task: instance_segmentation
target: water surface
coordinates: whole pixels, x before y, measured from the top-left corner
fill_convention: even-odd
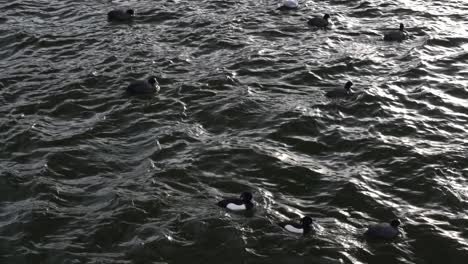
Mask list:
[[[466,160],[468,131],[468,4],[462,0],[426,1],[301,1],[301,9],[294,12],[277,12],[278,1],[187,1],[48,1],[0,0],[0,148],[0,259],[2,263],[389,263],[465,263],[468,258],[468,172]],[[367,225],[399,217],[402,222],[402,236],[391,242],[366,242],[361,236]],[[236,196],[243,190],[253,191],[257,210],[251,215],[233,214],[216,207],[215,202],[225,196]],[[317,233],[306,237],[287,234],[275,225],[279,221],[298,218],[308,214],[316,220]],[[162,91],[156,96],[136,97],[123,93],[129,81],[157,75]],[[113,8],[131,6],[139,16],[132,24],[114,24],[106,21],[106,13]],[[412,37],[403,43],[382,41],[382,34],[402,21]],[[343,100],[329,100],[324,92],[342,85],[352,79],[356,96]],[[308,17],[330,13],[333,26],[328,30],[314,30],[306,24]]]

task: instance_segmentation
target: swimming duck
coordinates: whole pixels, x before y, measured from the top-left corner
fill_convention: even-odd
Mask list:
[[[109,12],[108,12],[107,16],[109,21],[113,21],[124,22],[131,21],[134,17],[134,10],[132,9],[125,10],[119,9],[115,10],[113,10]]]
[[[281,11],[289,10],[293,10],[298,9],[299,4],[298,1],[299,0],[283,0],[282,2],[282,6],[279,7],[278,10],[283,10]]]
[[[402,41],[407,39],[408,38],[408,34],[404,29],[404,25],[405,24],[401,23],[400,24],[399,30],[389,32],[384,35],[384,40],[387,41]]]
[[[217,203],[218,206],[234,211],[240,211],[251,210],[254,206],[251,200],[252,200],[252,194],[249,192],[242,192],[240,196],[240,198],[230,198],[222,200]]]
[[[322,17],[324,18],[317,17],[311,18],[308,22],[309,25],[312,26],[322,28],[328,27],[329,23],[328,19],[330,18],[329,14],[326,14]]]
[[[160,88],[157,81],[156,77],[152,76],[148,78],[149,79],[136,81],[128,85],[127,90],[127,92],[135,94],[144,94],[155,93],[159,92]]]
[[[372,225],[370,226],[364,234],[366,236],[369,238],[380,239],[392,239],[398,236],[399,232],[398,226],[400,225],[400,221],[398,219],[394,219],[389,223],[383,223]]]
[[[339,98],[340,97],[347,97],[353,94],[351,90],[351,88],[353,85],[354,84],[350,81],[349,81],[345,84],[344,88],[332,90],[333,91],[328,91],[326,94],[327,97]]]
[[[293,222],[287,221],[289,222],[283,222],[279,223],[279,226],[290,232],[295,233],[302,234],[304,235],[310,232],[312,229],[311,225],[313,221],[311,217],[307,216],[306,216],[301,219],[299,223]]]

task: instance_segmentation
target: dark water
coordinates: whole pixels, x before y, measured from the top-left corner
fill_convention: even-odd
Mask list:
[[[468,170],[466,155],[468,148],[468,4],[465,0],[415,1],[301,1],[302,10],[288,13],[275,12],[278,1],[148,1],[0,0],[0,263],[419,263],[468,263]],[[364,241],[361,235],[367,225],[396,217],[402,220],[402,236],[392,242]],[[245,189],[253,192],[257,209],[253,215],[231,214],[213,205],[224,196],[236,196]],[[130,97],[123,92],[129,82],[153,74],[159,76],[161,94],[147,97]],[[316,221],[317,233],[306,237],[287,234],[274,224],[279,221],[298,218],[310,214]],[[106,21],[106,12],[118,6],[132,6],[139,16],[133,24],[111,24]],[[324,96],[326,90],[342,85],[351,79],[358,94],[347,100],[330,100]],[[396,27],[403,21],[412,37],[403,43],[381,42],[384,30]],[[307,17],[328,12],[334,25],[330,30],[313,30],[306,25]]]

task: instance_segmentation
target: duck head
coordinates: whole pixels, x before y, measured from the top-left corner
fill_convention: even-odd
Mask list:
[[[330,17],[330,15],[329,14],[325,14],[323,17],[324,20],[328,20]]]
[[[128,9],[126,12],[128,15],[133,16],[134,14],[134,10],[132,9]]]
[[[390,225],[395,228],[396,228],[402,223],[397,219],[393,219],[390,223]]]
[[[350,92],[350,90],[353,85],[354,84],[350,81],[349,81],[345,84],[344,89],[349,92]]]
[[[249,192],[242,192],[240,196],[240,199],[244,201],[245,202],[250,202],[252,199],[252,194]]]
[[[148,83],[154,86],[154,85],[158,85],[158,82],[155,76],[150,76],[152,77],[149,77],[147,81],[148,81]]]
[[[399,29],[400,31],[404,31],[404,24],[402,23],[400,23]]]
[[[309,226],[311,225],[313,221],[311,217],[307,216],[306,216],[302,218],[300,222],[301,222],[301,223],[305,228],[305,226]]]

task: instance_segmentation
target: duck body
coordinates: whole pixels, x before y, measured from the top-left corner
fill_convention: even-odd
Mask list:
[[[408,33],[404,30],[404,26],[401,22],[399,30],[391,31],[385,34],[384,36],[384,40],[387,41],[402,41],[408,39]]]
[[[344,90],[345,89],[336,89],[334,90],[328,91],[326,94],[327,97],[332,98],[343,98],[348,97],[352,95],[352,92]]]
[[[116,9],[118,10],[113,10],[109,12],[108,11],[107,17],[109,21],[122,22],[127,22],[131,21],[134,17],[134,10],[130,9],[126,10],[120,9]]]
[[[251,200],[252,200],[252,196],[251,194],[247,192],[243,192],[240,197],[241,198],[230,198],[222,200],[217,203],[218,206],[228,209],[232,211],[244,211],[253,209],[254,206]]]
[[[393,220],[392,222],[388,223],[381,223],[373,225],[368,228],[365,233],[364,233],[366,237],[374,239],[392,239],[398,236],[399,235],[399,231],[398,227],[400,223],[398,220]]]
[[[299,5],[298,1],[296,0],[283,0],[282,4],[283,5],[279,7],[278,10],[286,11],[287,10],[294,10],[298,9]]]
[[[300,222],[299,223],[288,221],[279,223],[278,225],[287,231],[292,232],[290,233],[302,234],[304,235],[309,233],[312,229],[311,225],[313,221],[310,217],[306,216],[307,217],[302,218]]]
[[[155,93],[159,92],[160,88],[156,79],[154,76],[152,76],[145,80],[142,80],[136,81],[128,85],[127,89],[127,92],[134,94],[146,94]]]
[[[350,81],[349,81],[345,84],[344,88],[332,90],[327,92],[326,93],[325,95],[330,98],[345,98],[350,96],[354,94],[353,93],[351,90],[351,86],[354,84]]]
[[[402,41],[407,39],[408,38],[408,34],[404,31],[393,31],[384,35],[384,40],[387,41]]]
[[[327,14],[326,14],[322,17],[315,17],[308,20],[308,25],[315,27],[321,28],[325,28],[329,25],[329,21],[328,20],[330,16]]]

